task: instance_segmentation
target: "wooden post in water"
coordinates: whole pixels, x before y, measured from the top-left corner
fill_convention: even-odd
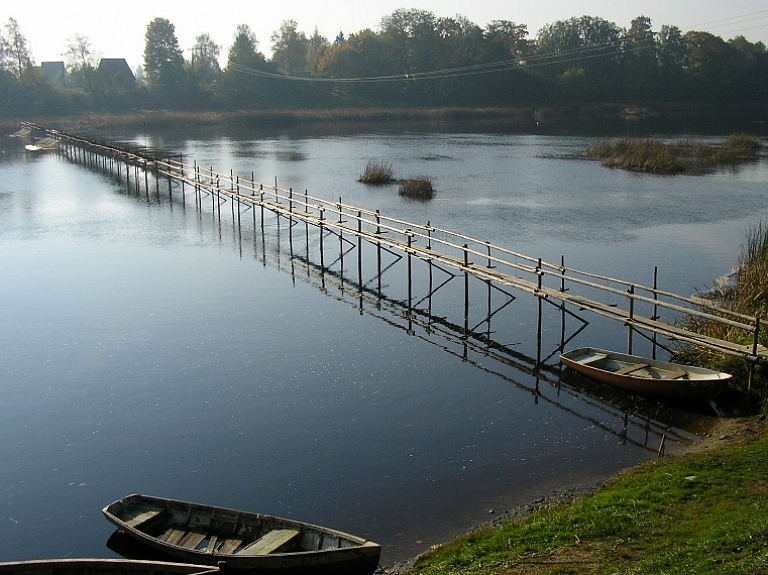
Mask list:
[[[469,274],[468,270],[469,266],[468,251],[468,244],[463,244],[464,268],[464,319],[463,342],[463,360],[466,361],[468,357],[469,320]]]
[[[653,282],[653,291],[654,301],[658,301],[658,293],[657,291],[658,287],[657,283],[658,277],[658,266],[654,267]],[[657,332],[654,330],[652,333],[652,359],[656,360],[657,348]],[[653,311],[652,320],[655,321],[659,320],[658,313],[658,306],[655,302],[653,306]]]
[[[408,308],[409,318],[412,310],[412,239],[413,237],[410,229],[406,229],[405,232],[407,239],[407,270],[408,292]]]
[[[238,209],[237,212],[237,216],[238,230],[241,226],[241,206],[240,189],[239,176],[236,176],[237,204]]]
[[[628,335],[628,354],[632,355],[633,351],[633,340],[634,326],[633,328],[635,302],[634,298],[635,288],[634,284],[631,284],[628,291],[629,303],[629,319],[630,321],[628,325],[629,326]]]
[[[357,210],[358,227],[357,242],[358,266],[358,278],[359,300],[359,306],[360,312],[362,315],[363,305],[363,287],[362,264],[362,237],[361,233],[362,227],[362,217],[361,210]]]
[[[324,273],[325,268],[324,263],[324,233],[323,229],[324,213],[325,208],[323,206],[319,206],[319,221],[320,243],[319,241],[320,249],[320,261],[321,273],[325,274]],[[325,287],[324,284],[324,274],[323,277],[323,287]]]
[[[537,318],[537,349],[536,368],[540,367],[541,361],[542,333],[542,316],[543,298],[541,293],[543,277],[542,266],[542,258],[538,258],[536,270],[538,291],[537,292],[538,311]],[[538,384],[537,386],[536,400],[538,401]]]

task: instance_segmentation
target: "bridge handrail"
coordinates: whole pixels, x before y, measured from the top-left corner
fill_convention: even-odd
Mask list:
[[[295,194],[292,188],[288,189],[256,182],[253,176],[242,179],[232,171],[226,174],[203,168],[196,162],[189,164],[172,157],[163,158],[153,157],[138,150],[129,150],[104,142],[97,142],[55,130],[43,128],[30,122],[22,122],[22,126],[41,131],[62,142],[70,142],[111,156],[116,155],[157,173],[208,189],[212,193],[223,193],[239,200],[251,202],[269,203],[272,208],[343,230],[354,231],[345,225],[348,220],[357,221],[358,233],[364,233],[369,240],[373,238],[428,260],[432,254],[439,254],[433,248],[433,244],[444,249],[443,257],[452,258],[452,266],[477,274],[483,269],[469,260],[470,256],[486,260],[488,270],[478,275],[487,279],[505,279],[518,287],[533,288],[534,293],[556,295],[558,291],[548,288],[542,292],[542,280],[546,277],[560,279],[562,292],[566,291],[565,282],[627,298],[630,303],[629,321],[633,318],[632,302],[639,302],[668,310],[718,322],[736,328],[745,330],[757,336],[760,326],[760,318],[713,306],[654,287],[567,267],[563,264],[554,264],[462,234],[433,226],[428,222],[424,225],[386,216],[379,212],[346,204],[312,196],[308,192]],[[492,270],[496,265],[538,277],[535,283]],[[339,213],[339,222],[323,218],[325,212]],[[414,239],[427,241],[426,248],[413,247]],[[510,262],[508,256],[528,263]],[[690,306],[680,305],[658,298],[664,298]],[[288,202],[288,209],[278,208],[284,202]],[[397,240],[396,236],[404,236],[407,241]],[[229,180],[229,189],[222,187]],[[450,249],[458,255],[448,254]],[[466,242],[462,246],[455,241]],[[570,298],[576,302],[580,297]]]

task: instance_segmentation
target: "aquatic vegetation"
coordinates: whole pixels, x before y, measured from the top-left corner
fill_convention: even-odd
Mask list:
[[[398,193],[402,196],[409,198],[423,201],[433,199],[435,192],[431,179],[427,176],[420,175],[404,180],[401,184]]]
[[[768,347],[768,294],[768,219],[760,219],[746,230],[744,243],[735,270],[735,283],[718,293],[712,305],[745,315],[762,318],[762,324],[757,344]],[[721,355],[679,342],[676,350],[678,357],[683,361],[732,373],[736,379],[743,382],[747,381],[750,366],[743,358]],[[693,316],[686,316],[680,321],[685,328],[711,337],[723,339],[750,347],[754,343],[752,335],[739,328]],[[764,407],[768,409],[768,366],[757,364],[754,368],[755,377],[751,388],[758,396]]]
[[[385,185],[393,182],[394,170],[392,164],[389,162],[381,160],[369,160],[362,174],[359,178],[358,181],[362,183],[374,185]]]
[[[746,134],[734,134],[720,145],[709,145],[686,140],[670,144],[657,139],[645,139],[635,140],[624,138],[615,142],[602,141],[592,145],[585,152],[586,157],[600,159],[608,167],[650,173],[671,175],[686,172],[708,171],[723,165],[732,165],[755,160],[764,147],[759,138]]]

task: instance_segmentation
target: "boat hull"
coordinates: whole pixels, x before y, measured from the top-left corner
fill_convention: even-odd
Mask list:
[[[0,563],[0,574],[5,575],[204,575],[219,575],[219,568],[192,564],[171,563],[155,561],[139,561],[120,559],[97,559],[61,559],[7,562]]]
[[[119,530],[161,553],[185,562],[247,571],[251,573],[293,573],[369,575],[378,567],[381,546],[362,538],[327,528],[271,516],[162,498],[134,494],[108,505],[103,511],[107,519],[117,526]],[[270,550],[255,550],[271,537],[279,547]],[[288,538],[286,543],[281,544],[279,538]]]
[[[560,355],[561,362],[571,369],[593,380],[627,391],[671,398],[682,398],[706,401],[712,399],[726,388],[732,375],[708,369],[666,362],[594,348],[587,347],[573,350]]]

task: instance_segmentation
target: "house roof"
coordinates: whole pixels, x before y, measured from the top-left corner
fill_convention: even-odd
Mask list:
[[[98,68],[98,71],[113,76],[119,73],[125,74],[126,78],[135,81],[135,77],[129,66],[124,58],[101,58]]]

